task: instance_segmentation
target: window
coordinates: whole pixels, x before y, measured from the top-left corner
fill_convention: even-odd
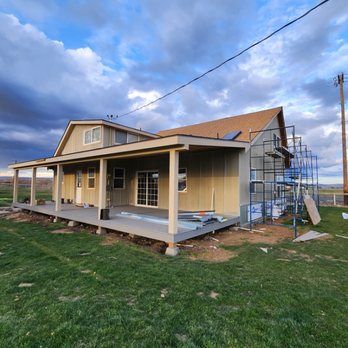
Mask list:
[[[181,168],[179,169],[178,182],[178,191],[181,192],[186,192],[187,190],[187,172],[186,168]]]
[[[273,146],[276,148],[280,147],[280,138],[277,134],[273,133]]]
[[[250,175],[251,184],[250,185],[250,193],[256,193],[256,183],[252,181],[256,181],[257,179],[257,172],[255,168],[251,168]]]
[[[127,141],[128,143],[137,142],[138,140],[138,135],[130,133],[128,133],[127,136]]]
[[[114,168],[113,183],[113,188],[116,189],[124,189],[125,187],[125,169],[123,168]]]
[[[87,176],[88,178],[88,188],[90,189],[94,189],[95,187],[95,168],[88,168]]]
[[[85,145],[95,143],[100,141],[101,137],[101,127],[96,127],[89,130],[86,130],[84,134],[84,143]]]
[[[116,130],[115,133],[115,143],[120,144],[125,144],[127,141],[127,133],[123,131]]]

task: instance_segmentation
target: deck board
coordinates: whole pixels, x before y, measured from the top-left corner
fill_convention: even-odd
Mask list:
[[[44,205],[31,206],[23,203],[14,203],[13,206],[19,208],[51,216],[55,216],[63,219],[77,221],[77,222],[103,228],[110,230],[132,234],[166,242],[178,242],[233,225],[239,222],[239,216],[228,216],[228,220],[222,223],[213,223],[206,225],[202,228],[194,230],[190,230],[179,228],[177,234],[173,235],[168,233],[168,226],[161,224],[145,221],[134,220],[130,218],[115,216],[124,211],[132,213],[148,215],[164,218],[168,218],[168,210],[140,207],[127,205],[110,208],[110,220],[101,220],[97,219],[98,208],[94,207],[84,208],[69,204],[62,204],[62,211],[56,213],[54,203],[48,203]]]

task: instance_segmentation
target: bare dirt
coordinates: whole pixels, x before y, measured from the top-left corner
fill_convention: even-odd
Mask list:
[[[193,239],[184,241],[178,244],[180,248],[189,260],[201,260],[213,262],[224,262],[230,259],[238,256],[239,250],[227,250],[223,246],[240,246],[246,243],[257,244],[266,244],[271,245],[276,244],[286,239],[290,240],[293,239],[293,232],[290,227],[282,226],[257,224],[253,228],[259,232],[253,232],[236,228],[227,229],[217,233],[198,237]],[[136,244],[155,253],[164,254],[167,246],[166,243],[138,236],[131,235],[119,232],[110,232],[101,238],[101,244],[107,246],[113,245],[120,242],[126,243],[132,245]],[[26,222],[39,223],[45,226],[52,222],[52,217],[34,213],[30,214],[23,212],[14,213],[4,216],[4,218],[13,220],[19,222]],[[93,226],[79,225],[75,227],[61,228],[50,232],[54,234],[68,234],[85,231],[95,233],[96,228]]]
[[[246,243],[257,244],[267,244],[271,245],[276,244],[285,239],[293,239],[293,230],[285,226],[267,225],[258,224],[254,228],[260,232],[252,232],[236,228],[233,228],[216,233],[181,242],[180,246],[191,260],[201,260],[215,262],[223,262],[238,256],[238,250],[233,251],[224,249],[223,246],[239,246]]]

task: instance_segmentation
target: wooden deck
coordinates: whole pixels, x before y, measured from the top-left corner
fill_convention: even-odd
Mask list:
[[[47,215],[59,217],[60,218],[107,229],[136,235],[166,242],[178,242],[217,230],[223,228],[237,224],[239,221],[239,216],[227,216],[227,221],[221,223],[217,222],[211,223],[194,230],[179,228],[177,234],[169,234],[167,225],[146,221],[141,221],[125,217],[117,216],[122,212],[126,212],[168,219],[168,211],[163,209],[146,208],[127,205],[128,206],[121,206],[110,209],[110,220],[97,220],[97,214],[98,208],[94,207],[86,208],[78,207],[71,204],[62,204],[62,211],[56,213],[54,203],[48,203],[44,205],[31,206],[23,203],[14,203],[13,206],[19,208]]]

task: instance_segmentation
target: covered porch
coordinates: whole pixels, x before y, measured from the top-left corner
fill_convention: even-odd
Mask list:
[[[104,228],[105,229],[141,236],[170,243],[175,243],[207,233],[239,223],[239,216],[226,216],[227,220],[223,222],[214,222],[197,229],[187,228],[179,226],[175,234],[168,233],[168,225],[162,221],[168,219],[168,210],[164,209],[156,209],[132,206],[131,205],[115,207],[110,209],[110,220],[99,220],[97,217],[98,208],[94,207],[85,208],[76,206],[73,204],[63,204],[62,208],[59,212],[55,211],[55,204],[52,202],[44,205],[37,205],[33,206],[23,203],[14,203],[13,206],[19,208],[67,220]],[[131,218],[121,215],[124,213],[135,214],[141,216],[150,216],[154,217],[154,222]],[[160,222],[155,222],[158,217]]]
[[[98,234],[104,234],[108,230],[118,231],[163,241],[168,243],[168,254],[174,254],[178,251],[174,243],[239,223],[239,155],[246,147],[244,143],[214,139],[199,139],[188,136],[175,136],[173,137],[146,141],[135,144],[120,145],[102,149],[53,157],[35,161],[14,164],[14,188],[13,203],[16,207],[64,219],[96,226]],[[54,170],[54,187],[53,192],[54,202],[38,205],[36,199],[36,175],[38,167],[45,167]],[[187,228],[179,219],[179,210],[184,211],[199,211],[212,210],[224,216],[223,222],[211,221],[196,228]],[[18,203],[18,170],[32,168],[30,204]],[[185,183],[179,181],[179,177],[183,170],[186,175]],[[105,220],[104,209],[109,209],[109,219]],[[153,221],[152,217],[160,217],[163,221]],[[144,143],[156,145],[145,147]]]

